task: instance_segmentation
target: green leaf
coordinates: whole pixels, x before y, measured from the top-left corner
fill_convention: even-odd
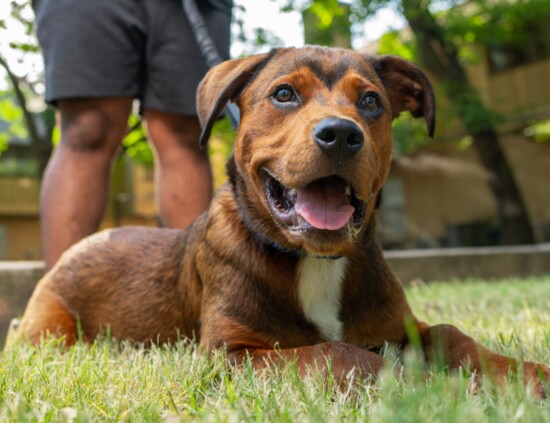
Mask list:
[[[23,115],[22,110],[17,106],[9,98],[5,98],[0,100],[0,119],[8,122],[12,122],[19,119],[22,119]]]
[[[154,159],[153,153],[149,144],[147,141],[147,137],[143,127],[140,122],[140,117],[136,115],[130,115],[128,123],[128,127],[133,129],[127,133],[123,140],[123,145],[125,153],[137,163],[152,167]]]
[[[337,0],[321,0],[315,2],[309,9],[312,13],[316,14],[318,18],[318,26],[323,29],[328,28],[331,24],[335,16],[342,15],[343,12],[341,7]]]
[[[5,132],[0,132],[0,154],[8,148],[8,144],[9,138],[8,134]]]
[[[378,51],[379,54],[394,54],[402,57],[406,59],[411,61],[415,61],[416,57],[416,50],[414,44],[410,41],[406,41],[402,40],[401,35],[399,31],[390,31],[382,36],[379,42]]]
[[[525,135],[533,138],[538,143],[550,141],[550,120],[538,122],[528,127],[524,131]]]
[[[24,52],[27,53],[35,53],[40,51],[39,47],[36,45],[30,44],[30,43],[10,42],[10,47],[15,50],[19,50]]]
[[[52,145],[54,145],[54,146],[58,144],[61,138],[61,132],[59,127],[57,126],[55,126],[52,133]]]

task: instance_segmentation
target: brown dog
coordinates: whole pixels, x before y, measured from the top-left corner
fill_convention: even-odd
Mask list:
[[[391,121],[405,110],[426,120],[430,135],[435,127],[433,89],[424,74],[413,65],[395,56],[370,57],[346,50],[310,47],[301,49],[279,49],[270,53],[225,62],[208,72],[199,89],[198,112],[204,131],[200,142],[206,142],[214,122],[230,98],[240,106],[242,121],[233,157],[228,162],[229,181],[218,193],[208,211],[186,230],[131,228],[109,230],[90,237],[71,248],[39,283],[29,303],[20,326],[20,334],[36,344],[45,332],[65,336],[68,344],[76,341],[78,333],[88,342],[109,328],[113,337],[137,342],[172,341],[180,337],[196,337],[206,349],[225,348],[231,361],[237,363],[249,354],[256,366],[264,366],[267,358],[275,363],[295,359],[301,372],[314,365],[326,369],[330,358],[335,377],[342,380],[353,369],[361,376],[374,375],[382,369],[383,359],[374,352],[386,342],[403,348],[410,343],[408,335],[415,331],[428,359],[440,347],[451,370],[465,365],[472,371],[503,377],[518,367],[517,361],[489,351],[451,325],[430,326],[416,320],[407,303],[402,286],[387,266],[374,234],[374,213],[377,199],[388,172],[392,150]],[[550,368],[525,361],[523,368],[526,380],[532,380],[542,393],[542,379],[550,381]]]

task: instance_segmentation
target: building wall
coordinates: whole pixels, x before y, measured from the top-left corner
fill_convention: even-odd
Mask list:
[[[38,260],[42,259],[39,213],[39,179],[30,177],[0,177],[0,260]],[[121,226],[139,225],[150,226],[156,226],[157,222],[151,182],[148,176],[147,170],[134,166],[129,162],[122,161],[115,164],[106,214],[99,229]]]
[[[528,64],[495,74],[492,74],[489,79],[489,106],[496,111],[505,114],[510,117],[515,113],[528,114],[542,113],[545,112],[550,116],[550,60],[545,60]]]
[[[473,146],[462,152],[457,143],[432,144],[415,154],[395,158],[390,171],[389,182],[384,189],[384,200],[380,212],[380,230],[383,241],[387,246],[406,247],[436,247],[453,244],[452,236],[456,228],[470,227],[472,232],[486,230],[489,237],[491,230],[498,231],[496,216],[497,206],[489,185],[490,178],[481,165]],[[537,242],[550,241],[550,196],[547,182],[550,166],[550,142],[537,143],[518,134],[501,137],[503,149],[511,164],[533,225]],[[481,239],[483,234],[470,235],[471,242]],[[406,223],[397,225],[400,221]]]
[[[550,116],[550,59],[541,60],[498,72],[491,72],[483,51],[478,48],[478,53],[483,59],[476,64],[472,64],[468,69],[469,78],[489,108],[494,111],[513,121],[531,116],[535,118],[539,116]]]
[[[0,216],[0,244],[4,248],[0,247],[0,259],[7,260],[38,260],[42,258],[40,243],[40,235],[39,220],[37,215],[29,215],[27,216]]]

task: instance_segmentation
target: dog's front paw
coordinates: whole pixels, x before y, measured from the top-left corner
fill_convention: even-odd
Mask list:
[[[539,398],[546,399],[550,394],[550,367],[543,364],[539,364],[528,362],[523,362],[523,371],[525,383],[533,387],[533,393]]]

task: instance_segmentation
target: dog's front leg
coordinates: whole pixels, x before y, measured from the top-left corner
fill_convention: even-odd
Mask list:
[[[485,376],[498,383],[503,382],[509,373],[515,374],[521,369],[526,383],[533,383],[536,395],[545,397],[545,384],[547,388],[550,383],[550,368],[543,364],[538,364],[526,361],[520,364],[516,359],[498,354],[484,347],[452,325],[443,325],[429,326],[421,323],[418,327],[421,342],[425,353],[428,360],[442,362],[452,370],[463,368],[476,373],[476,379]]]
[[[332,341],[320,344],[284,349],[256,349],[244,348],[228,352],[228,359],[235,364],[240,364],[248,357],[252,359],[252,364],[255,369],[262,369],[271,365],[282,366],[295,362],[299,372],[302,377],[312,370],[318,370],[328,376],[331,371],[336,384],[347,384],[350,380],[363,381],[376,378],[384,365],[384,359],[377,354],[347,343]]]

